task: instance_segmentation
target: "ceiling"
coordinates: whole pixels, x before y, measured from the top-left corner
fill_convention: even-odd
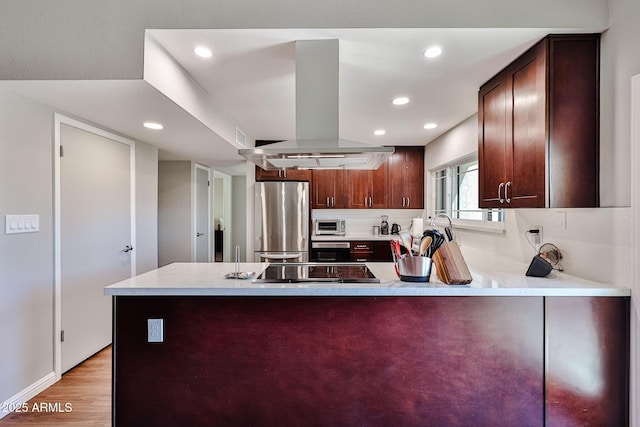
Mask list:
[[[295,40],[338,39],[340,52],[339,75],[339,104],[340,138],[383,145],[425,145],[477,111],[477,91],[479,86],[544,35],[563,30],[536,29],[279,29],[147,30],[147,36],[152,37],[182,69],[225,113],[225,117],[246,134],[249,139],[293,139],[295,135]],[[238,145],[212,130],[211,126],[145,80],[110,80],[2,81],[1,87],[135,139],[158,146],[161,159],[185,159],[199,162],[231,174],[244,174],[247,169],[244,160],[237,155]],[[192,49],[201,45],[210,47],[214,55],[207,60],[196,56]],[[443,53],[439,58],[428,59],[423,56],[425,49],[434,45],[441,46]],[[142,128],[142,121],[160,121],[165,127],[160,132]],[[408,96],[409,104],[398,107],[390,103],[395,96]],[[437,122],[437,129],[425,130],[422,125]],[[385,136],[373,136],[374,129],[386,129]]]

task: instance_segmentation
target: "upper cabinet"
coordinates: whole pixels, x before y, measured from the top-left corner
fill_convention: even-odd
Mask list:
[[[343,170],[312,170],[312,176],[311,207],[315,209],[347,208],[346,185],[347,171]]]
[[[554,35],[546,37],[480,88],[478,112],[479,130],[479,188],[480,208],[527,207],[551,207],[556,208],[597,207],[599,203],[599,35]]]
[[[257,166],[256,165],[255,174],[255,181],[310,181],[312,176],[311,171],[309,170],[288,170],[284,169],[276,170],[265,170]]]
[[[424,146],[398,146],[388,161],[389,175],[388,183],[389,199],[389,208],[398,209],[424,209]]]
[[[370,208],[379,209],[388,207],[388,193],[387,189],[388,179],[388,163],[386,162],[375,170],[352,170],[348,171],[348,208]]]
[[[395,152],[385,163],[375,170],[312,170],[311,208],[316,209],[346,208],[353,209],[409,209],[424,209],[424,146],[395,147]]]

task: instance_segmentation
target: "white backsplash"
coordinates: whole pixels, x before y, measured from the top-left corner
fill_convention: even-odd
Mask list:
[[[408,230],[414,217],[420,217],[424,218],[424,209],[314,209],[312,212],[312,219],[344,219],[346,228],[347,235],[361,235],[372,234],[372,230],[373,226],[381,224],[381,215],[389,215],[388,221],[390,230],[393,223],[397,223],[401,226],[401,230]],[[425,219],[425,225],[429,222]]]

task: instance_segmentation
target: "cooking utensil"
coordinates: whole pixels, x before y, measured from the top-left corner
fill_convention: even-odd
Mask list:
[[[448,239],[448,241],[453,241],[453,237],[451,227],[451,225],[449,225],[445,227],[445,232]]]
[[[400,273],[398,267],[398,261],[403,258],[402,257],[400,247],[400,242],[392,239],[390,242],[392,256],[394,263],[395,270],[398,277],[400,277]]]
[[[436,251],[446,240],[444,236],[436,229],[428,229],[423,232],[423,238],[429,235],[432,239],[432,243],[426,253],[426,257],[432,257]]]
[[[412,249],[413,241],[413,237],[407,232],[403,232],[399,234],[401,242],[406,249],[409,256],[413,256]]]
[[[430,236],[426,236],[421,239],[419,249],[419,256],[427,256],[426,254],[430,247],[434,239]]]

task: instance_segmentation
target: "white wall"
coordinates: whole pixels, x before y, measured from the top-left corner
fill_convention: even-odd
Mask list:
[[[2,91],[0,97],[0,216],[4,225],[4,214],[40,214],[40,231],[36,233],[9,235],[0,232],[0,403],[19,396],[28,396],[28,389],[54,371],[54,333],[53,220],[53,117],[55,111],[51,108]],[[136,202],[137,218],[137,271],[145,271],[156,267],[156,223],[157,219],[156,174],[157,149],[142,143],[136,143],[136,190],[139,197]],[[7,413],[0,412],[0,418]]]
[[[246,227],[248,215],[246,200],[247,180],[245,176],[232,176],[232,188],[231,192],[232,198],[232,218],[233,216],[231,235],[231,243],[233,260],[235,260],[235,247],[240,245],[240,257],[241,261],[247,261],[247,227]],[[253,218],[253,211],[250,217]]]
[[[607,173],[601,174],[601,206],[630,206],[630,131],[631,127],[630,108],[631,78],[640,72],[640,57],[637,46],[640,39],[640,26],[637,21],[640,16],[640,2],[636,0],[609,0],[610,28],[602,34],[601,47],[601,153],[600,159],[601,169]]]
[[[136,142],[136,249],[136,273],[141,274],[158,267],[158,256],[157,252],[158,244],[158,149],[147,144]]]
[[[0,402],[14,395],[54,370],[53,353],[53,175],[52,148],[53,110],[46,107],[6,93],[0,93],[0,214],[3,228],[0,235]],[[40,231],[36,233],[4,235],[4,216],[8,214],[40,214]]]
[[[158,263],[160,267],[173,262],[192,262],[192,161],[160,161],[158,167]]]

